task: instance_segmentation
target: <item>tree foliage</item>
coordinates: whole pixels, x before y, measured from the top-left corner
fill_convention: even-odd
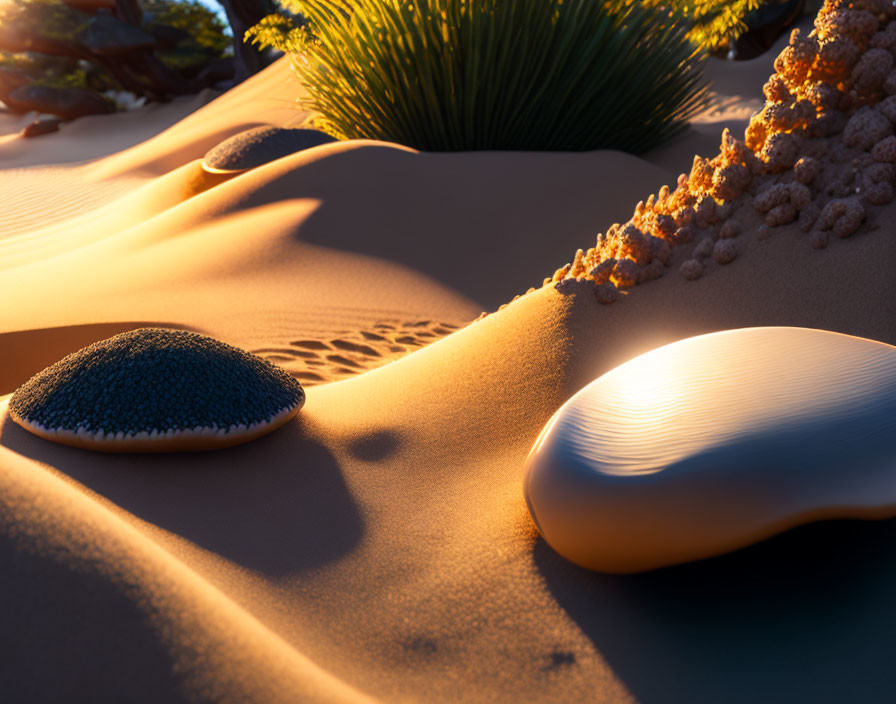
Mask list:
[[[581,150],[611,148],[637,153],[650,149],[680,131],[702,103],[705,87],[702,76],[703,52],[688,41],[688,29],[675,14],[633,3],[618,7],[590,0],[286,0],[285,9],[307,20],[303,25],[290,15],[270,16],[247,33],[247,39],[292,53],[294,67],[311,96],[304,104],[320,116],[319,126],[338,137],[383,139],[426,150],[513,149],[522,150]]]
[[[747,28],[746,19],[750,13],[757,10],[770,0],[613,0],[615,5],[622,8],[637,4],[676,16],[689,28],[688,35],[693,43],[708,50],[717,50],[726,47],[740,36]]]
[[[39,35],[55,39],[70,39],[74,37],[86,27],[89,16],[73,8],[58,0],[4,0],[0,5],[0,27],[5,32],[15,32],[22,35]]]
[[[35,51],[0,51],[0,67],[12,68],[27,75],[33,82],[44,85],[87,88],[92,90],[121,89],[125,87],[103,66],[91,62],[89,55],[80,48],[79,37],[88,25],[91,16],[57,0],[3,0],[0,4],[0,35],[14,36],[18,42],[23,38],[39,38],[45,45],[48,41],[57,43],[61,54],[49,55]],[[144,14],[143,28],[151,32],[162,26],[176,30],[179,40],[155,53],[165,66],[180,70],[195,67],[194,72],[230,49],[231,40],[226,27],[215,13],[195,0],[139,0]],[[71,50],[70,55],[61,55],[66,47]]]
[[[195,0],[140,0],[139,4],[144,14],[144,26],[151,27],[161,24],[172,26],[190,33],[194,40],[201,45],[215,48],[219,52],[223,52],[230,43],[229,29],[217,14],[205,5]]]

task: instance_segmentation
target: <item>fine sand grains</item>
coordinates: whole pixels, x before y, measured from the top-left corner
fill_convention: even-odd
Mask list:
[[[418,321],[377,321],[368,329],[347,333],[331,339],[315,338],[292,340],[288,345],[253,349],[252,352],[284,368],[304,384],[309,386],[345,378],[383,365],[454,332],[462,326],[452,323],[422,320]]]
[[[145,183],[146,179],[136,175],[129,175],[111,180],[93,181],[84,178],[81,169],[70,167],[44,167],[40,168],[0,170],[0,192],[3,196],[0,211],[0,241],[22,237],[31,231],[62,222],[74,216],[112,202]]]

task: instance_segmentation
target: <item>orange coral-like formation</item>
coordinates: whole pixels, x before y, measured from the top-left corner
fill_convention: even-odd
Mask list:
[[[598,301],[608,304],[618,299],[618,290],[659,278],[683,249],[679,273],[690,281],[700,278],[708,266],[728,264],[738,256],[738,240],[749,235],[764,240],[777,228],[796,222],[814,248],[824,248],[832,235],[843,238],[854,234],[874,210],[893,201],[896,173],[896,8],[891,0],[826,0],[808,36],[794,29],[788,45],[775,60],[775,72],[762,89],[767,103],[751,120],[741,141],[725,129],[719,154],[711,159],[695,157],[690,173],[680,175],[674,190],[666,186],[636,206],[632,219],[598,234],[594,248],[578,250],[572,263],[558,269],[543,285],[556,285],[561,292],[578,288],[573,282],[593,281]]]

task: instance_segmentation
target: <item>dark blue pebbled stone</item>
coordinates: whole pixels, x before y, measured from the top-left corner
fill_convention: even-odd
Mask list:
[[[55,430],[78,431],[133,434],[196,429],[228,429],[234,426],[264,423],[283,411],[303,403],[305,394],[298,381],[268,361],[208,336],[186,331],[151,328],[143,328],[102,340],[68,356],[37,374],[16,390],[9,403],[10,414],[28,423]]]

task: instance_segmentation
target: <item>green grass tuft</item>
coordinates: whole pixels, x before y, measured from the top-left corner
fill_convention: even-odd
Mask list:
[[[425,150],[575,150],[616,149],[638,154],[657,146],[682,130],[704,101],[703,52],[688,40],[688,26],[671,14],[639,5],[615,6],[593,0],[292,0],[284,5],[306,20],[303,25],[286,16],[271,16],[248,32],[247,39],[292,53],[294,67],[311,96],[302,104],[320,116],[319,126],[337,137],[381,139]]]

